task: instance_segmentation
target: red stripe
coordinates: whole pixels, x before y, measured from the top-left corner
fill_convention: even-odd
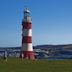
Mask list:
[[[22,52],[24,56],[24,58],[33,59],[34,60],[35,59],[34,52],[32,51],[22,51]]]
[[[32,43],[32,37],[30,36],[24,36],[22,39],[22,44],[25,43]]]
[[[31,23],[25,22],[22,23],[23,29],[31,29],[32,27]]]

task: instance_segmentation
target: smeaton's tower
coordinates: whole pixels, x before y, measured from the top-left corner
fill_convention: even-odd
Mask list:
[[[30,10],[29,12],[28,8],[25,8],[24,13],[24,17],[22,23],[22,42],[21,53],[21,57],[26,59],[30,59],[34,60],[35,59],[33,50],[32,41],[32,23],[30,15]]]

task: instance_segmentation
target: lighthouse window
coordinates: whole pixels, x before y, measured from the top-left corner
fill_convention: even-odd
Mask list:
[[[30,13],[25,13],[25,16],[30,16]]]

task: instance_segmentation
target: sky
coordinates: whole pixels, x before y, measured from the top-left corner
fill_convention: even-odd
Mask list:
[[[21,37],[22,31],[22,21],[24,14],[23,12],[25,7],[28,7],[31,12],[32,24],[32,41],[33,45],[51,44],[57,45],[58,44],[72,44],[72,0],[0,0],[0,47],[12,47],[21,46],[21,42],[22,36]]]

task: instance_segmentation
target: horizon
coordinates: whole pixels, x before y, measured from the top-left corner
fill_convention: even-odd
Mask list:
[[[39,45],[35,45],[31,47],[38,46],[43,46],[43,45],[45,46],[48,45],[46,46],[51,45],[55,46],[62,45],[72,45],[72,44],[43,44]],[[9,48],[18,47],[22,47],[20,46],[12,46],[14,47],[10,46],[12,47],[9,46],[7,47],[0,47],[1,48],[7,48],[11,47]]]
[[[22,36],[21,38],[22,30],[22,20],[24,15],[23,13],[25,6],[27,6],[31,12],[32,24],[32,40],[33,46],[38,45],[42,45],[46,44],[50,45],[49,44],[53,45],[68,44],[72,44],[72,0],[49,0],[51,1],[47,0],[35,0],[37,1],[31,0],[8,0],[4,1],[6,0],[1,0],[0,3],[0,47],[14,47],[21,46],[21,40]]]

